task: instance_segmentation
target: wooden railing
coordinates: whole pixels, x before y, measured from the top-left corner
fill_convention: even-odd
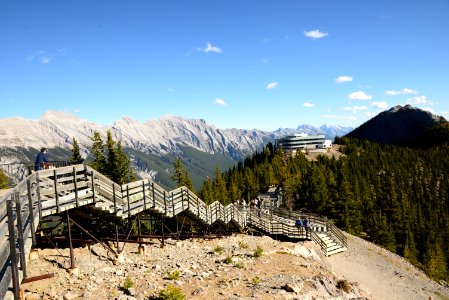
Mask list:
[[[0,200],[0,277],[0,299],[4,296],[12,279],[12,292],[17,300],[20,280],[26,278],[26,258],[32,246],[36,243],[35,229],[45,216],[57,214],[70,209],[91,204],[94,208],[106,211],[111,217],[122,218],[128,218],[145,210],[159,215],[163,218],[171,218],[183,212],[187,213],[199,223],[210,225],[216,222],[220,222],[225,224],[232,223],[241,229],[250,226],[255,227],[269,234],[278,235],[283,235],[295,238],[305,238],[305,229],[295,226],[294,220],[303,215],[276,208],[263,210],[238,207],[231,204],[226,206],[216,201],[208,205],[187,188],[183,187],[168,191],[149,179],[140,180],[122,185],[118,185],[105,176],[86,165],[67,166],[52,170],[41,170],[30,175]],[[308,214],[311,222],[317,224],[328,224],[327,220],[315,215]],[[334,226],[330,226],[331,233],[340,238],[345,236]],[[312,232],[312,238],[321,245],[319,240]]]

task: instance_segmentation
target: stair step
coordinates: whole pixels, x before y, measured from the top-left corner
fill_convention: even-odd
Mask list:
[[[346,251],[348,249],[345,247],[341,247],[339,248],[331,251],[327,251],[327,256],[333,255],[338,253]]]

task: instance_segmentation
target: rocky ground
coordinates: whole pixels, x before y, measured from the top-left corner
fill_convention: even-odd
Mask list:
[[[99,245],[75,249],[76,264],[80,271],[79,275],[70,274],[67,269],[70,265],[68,249],[47,249],[39,250],[39,259],[29,261],[29,276],[35,276],[51,272],[55,273],[55,277],[23,285],[26,291],[26,299],[157,299],[161,292],[172,286],[180,288],[187,299],[373,299],[367,289],[340,276],[335,274],[324,257],[320,256],[320,250],[314,242],[294,243],[277,241],[270,238],[245,235],[239,235],[213,240],[198,240],[168,241],[166,248],[161,248],[160,244],[148,245],[145,255],[138,254],[137,244],[127,244],[124,251],[124,262],[120,263],[111,260],[106,250]],[[264,250],[260,257],[256,257],[255,251],[258,247]],[[128,284],[128,289],[123,288]]]
[[[160,293],[172,287],[179,288],[185,299],[349,299],[357,300],[368,299],[382,300],[395,299],[449,299],[449,288],[431,281],[419,270],[396,255],[361,239],[348,235],[349,247],[348,251],[327,258],[322,256],[318,246],[312,242],[302,242],[294,243],[277,241],[267,237],[257,237],[244,234],[212,240],[188,240],[180,241],[168,240],[164,249],[157,240],[153,245],[147,245],[145,255],[138,254],[138,244],[127,244],[124,249],[124,262],[112,261],[110,254],[100,245],[75,249],[76,264],[80,271],[79,275],[70,274],[67,270],[70,265],[68,249],[39,249],[39,259],[28,261],[29,277],[53,272],[56,277],[23,285],[27,300],[36,299],[159,299]],[[256,257],[255,252],[258,247],[264,250],[260,257]]]

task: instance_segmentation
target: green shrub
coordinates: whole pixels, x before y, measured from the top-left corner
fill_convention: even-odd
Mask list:
[[[126,290],[127,290],[133,287],[134,285],[134,284],[131,278],[130,277],[126,277],[123,285],[123,289]]]
[[[243,241],[238,241],[238,245],[240,249],[246,249],[248,248],[248,244],[246,243],[242,240]]]
[[[179,287],[175,287],[175,286],[171,284],[159,292],[159,298],[163,300],[183,300],[187,298]]]
[[[255,285],[259,284],[261,281],[262,280],[258,277],[256,276],[252,278],[252,283]]]
[[[243,264],[239,263],[234,263],[234,266],[239,269],[243,269],[244,268]]]
[[[213,250],[214,253],[221,254],[224,252],[224,248],[221,246],[217,245]]]
[[[352,291],[351,285],[348,282],[347,280],[338,280],[337,283],[337,288],[342,290],[346,292],[347,293],[353,292]]]
[[[232,257],[228,256],[223,260],[224,263],[229,264],[233,263]]]
[[[264,249],[259,246],[258,245],[254,251],[253,256],[257,258],[263,255]]]
[[[168,275],[168,278],[171,280],[179,280],[181,275],[181,271],[179,270],[175,270],[171,271]]]

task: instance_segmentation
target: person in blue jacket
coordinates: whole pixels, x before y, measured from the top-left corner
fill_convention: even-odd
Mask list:
[[[40,152],[38,154],[36,158],[35,165],[35,171],[42,170],[44,165],[44,163],[48,163],[47,150],[46,148],[42,148]]]

